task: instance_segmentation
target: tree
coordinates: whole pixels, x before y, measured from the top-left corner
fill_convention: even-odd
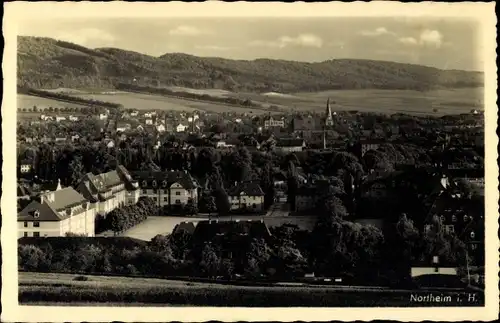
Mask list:
[[[217,210],[216,205],[215,197],[211,195],[207,195],[205,194],[201,196],[199,201],[200,209],[202,212],[206,212],[210,215],[209,216]]]
[[[227,214],[230,210],[231,209],[231,205],[229,201],[229,198],[226,192],[222,187],[219,187],[214,190],[212,195],[214,196],[215,200],[216,208],[219,214],[219,215],[223,215]]]
[[[268,268],[269,262],[273,252],[269,245],[262,239],[253,239],[250,243],[249,249],[246,254],[247,258],[245,264],[245,274],[252,277],[257,277]]]
[[[219,272],[221,262],[214,249],[209,243],[204,248],[202,252],[200,264],[200,268],[204,274],[211,278],[216,277]]]
[[[186,205],[185,204],[184,209],[185,213],[189,215],[193,215],[198,213],[198,206],[194,203],[192,199],[190,199]]]
[[[84,175],[84,169],[81,157],[77,156],[70,162],[68,167],[68,171],[70,175],[70,185],[74,187],[76,187]]]

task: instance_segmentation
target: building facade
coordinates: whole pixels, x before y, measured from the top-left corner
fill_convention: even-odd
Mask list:
[[[62,237],[69,233],[88,236],[91,237],[95,235],[95,222],[96,210],[92,204],[87,201],[84,197],[71,187],[63,188],[59,184],[55,191],[48,191],[41,194],[38,200],[34,200],[18,213],[18,238],[25,237]]]
[[[116,208],[126,205],[131,205],[137,203],[140,195],[138,182],[134,181],[129,173],[123,166],[119,165],[116,170],[97,175],[90,173],[85,175],[77,187],[77,191],[81,193],[89,202],[95,205],[96,212],[101,215],[105,215]]]
[[[141,197],[147,197],[155,201],[157,206],[160,207],[176,205],[180,206],[185,205],[191,202],[197,205],[198,201],[198,185],[188,172],[182,171],[165,171],[141,172],[133,172],[132,175],[139,184]]]
[[[285,127],[285,120],[283,119],[275,119],[271,116],[268,116],[264,121],[264,128],[266,129],[274,127],[278,127],[283,128]]]
[[[228,190],[229,201],[231,205],[231,210],[242,210],[252,212],[261,212],[264,208],[264,193],[260,186],[256,183],[240,183]]]

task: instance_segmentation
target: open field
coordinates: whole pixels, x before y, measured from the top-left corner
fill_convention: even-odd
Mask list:
[[[221,113],[230,111],[240,113],[244,113],[261,114],[267,111],[249,108],[236,107],[220,104],[213,102],[208,102],[190,100],[179,98],[139,93],[132,93],[118,92],[115,94],[78,94],[79,97],[90,99],[94,99],[122,104],[125,109],[150,110],[166,110],[185,111],[204,110],[202,111]]]
[[[443,296],[452,295],[452,301],[441,303],[410,302],[411,295],[428,295],[429,291],[425,290],[414,291],[344,286],[303,286],[299,285],[279,286],[242,286],[204,282],[191,282],[176,280],[122,277],[88,276],[89,281],[75,281],[76,274],[60,274],[32,273],[20,272],[19,277],[19,302],[23,304],[38,305],[61,305],[75,302],[79,305],[87,305],[108,302],[125,305],[148,304],[158,306],[197,305],[226,306],[257,306],[262,307],[293,306],[309,306],[322,307],[345,306],[353,307],[370,306],[456,306],[457,294],[466,292],[440,290],[439,294]],[[477,297],[479,301],[475,304],[459,304],[467,306],[480,306],[484,299],[479,291]]]
[[[36,106],[39,111],[47,109],[50,107],[56,108],[70,107],[75,108],[87,108],[87,106],[79,104],[60,101],[36,96],[32,96],[23,94],[17,94],[17,108],[24,109],[22,108],[31,109]]]
[[[215,97],[228,97],[231,93],[230,91],[217,89],[194,89],[183,87],[175,86],[166,87],[166,88],[172,91],[179,92],[184,92],[191,93],[199,95],[205,95],[203,94],[209,95]]]
[[[438,116],[449,114],[469,113],[473,109],[483,110],[484,96],[482,88],[463,88],[461,89],[445,89],[423,92],[408,90],[335,90],[311,93],[292,93],[291,95],[253,94],[248,93],[240,94],[235,93],[234,96],[248,97],[252,100],[287,106],[296,110],[312,110],[323,112],[328,98],[336,103],[331,105],[333,110],[353,110],[393,114],[394,113],[405,113],[419,115],[425,114]],[[439,112],[433,112],[436,108]]]
[[[240,93],[214,89],[192,89],[181,87],[169,87],[169,89],[200,94],[205,94],[217,97],[236,97],[242,99],[249,99],[266,107],[273,105],[290,110],[323,112],[328,98],[335,102],[332,106],[332,110],[353,110],[393,114],[394,113],[405,113],[417,115],[438,115],[468,113],[473,109],[483,110],[483,88],[442,89],[423,92],[408,90],[335,90],[311,93],[300,93],[284,94],[271,92],[259,94],[255,93]],[[249,108],[230,106],[213,102],[192,100],[174,97],[117,91],[106,92],[101,90],[101,93],[84,90],[63,89],[51,90],[55,92],[62,92],[88,99],[94,99],[122,104],[126,108],[142,110],[165,110],[188,111],[201,110],[218,113],[230,111],[240,113],[262,114],[270,111]],[[25,108],[31,108],[35,105],[41,108],[71,106],[83,107],[80,105],[24,95],[18,95],[18,107]]]
[[[196,222],[209,219],[206,217],[177,217],[155,216],[150,216],[147,220],[125,232],[122,236],[130,237],[142,240],[148,241],[158,234],[171,234],[176,225],[182,222]],[[276,217],[246,216],[235,216],[231,217],[227,216],[225,217],[220,217],[218,221],[226,221],[238,219],[242,221],[251,220],[258,220],[263,219],[268,226],[271,227],[279,226],[286,223],[295,224],[301,228],[311,230],[315,223],[315,219],[310,217],[294,217],[290,216]]]

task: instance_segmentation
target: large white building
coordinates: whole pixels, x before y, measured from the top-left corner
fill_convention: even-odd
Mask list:
[[[130,174],[123,166],[119,165],[116,170],[97,175],[90,173],[86,174],[77,187],[77,190],[87,199],[93,204],[95,204],[96,212],[101,215],[105,215],[116,208],[126,205],[137,204],[139,197],[139,187],[137,182],[133,180]]]
[[[25,237],[60,237],[64,236],[68,233],[83,235],[92,237],[95,233],[95,220],[96,210],[92,204],[88,202],[85,198],[71,187],[61,188],[60,183],[55,191],[48,191],[41,194],[39,200],[35,200],[28,204],[18,215],[18,238]]]

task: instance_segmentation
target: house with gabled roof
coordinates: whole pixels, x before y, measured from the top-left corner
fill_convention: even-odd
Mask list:
[[[92,203],[96,205],[97,213],[104,215],[119,207],[126,205],[131,205],[137,203],[139,196],[139,187],[137,182],[133,180],[128,171],[121,164],[114,170],[109,172],[96,175],[89,173],[85,174],[85,175],[77,186],[77,191],[79,192]]]
[[[263,210],[264,206],[264,193],[262,189],[258,183],[252,182],[243,182],[241,183],[235,183],[235,186],[234,186],[228,190],[228,198],[231,205],[231,210],[243,210],[251,212],[259,212]]]
[[[61,188],[60,181],[55,191],[42,192],[36,201],[34,200],[21,210],[18,214],[18,238],[25,237],[62,237],[69,233],[94,236],[95,232],[95,217],[96,211],[92,204],[88,202],[86,198],[71,187]]]
[[[140,188],[140,196],[153,199],[159,207],[170,206],[175,205],[180,206],[185,205],[190,201],[196,205],[198,202],[198,188],[199,186],[195,179],[186,171],[171,171],[142,171],[132,172],[132,177],[138,181]]]
[[[279,138],[276,143],[276,149],[283,152],[296,152],[303,151],[303,150],[306,146],[305,140],[301,138]]]

